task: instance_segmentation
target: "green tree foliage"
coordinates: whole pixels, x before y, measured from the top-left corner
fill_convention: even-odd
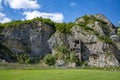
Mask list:
[[[99,39],[105,43],[109,44],[113,44],[112,39],[108,36],[101,36],[100,34],[98,35],[97,35]]]
[[[36,21],[44,23],[49,25],[52,26],[53,29],[56,30],[61,31],[59,32],[67,34],[71,33],[70,29],[74,26],[74,23],[70,22],[71,23],[63,23],[65,22],[61,23],[58,23],[54,22],[47,18],[46,18],[39,17],[35,18],[31,20],[23,20],[25,21],[18,20],[14,21],[14,20],[10,22],[2,24],[1,22],[0,24],[0,28],[9,27],[20,27],[21,25],[30,24],[35,24],[36,22]]]
[[[105,43],[112,44],[112,39],[111,38],[107,36],[103,36],[102,39]]]
[[[84,15],[86,16],[81,17],[86,21],[78,24],[76,24],[86,31],[95,35],[102,41],[105,43],[112,44],[113,43],[111,38],[109,36],[110,30],[108,26],[106,25],[107,23],[101,20],[94,17],[95,16],[90,16]],[[95,22],[96,21],[98,21],[102,28],[102,29],[106,31],[107,36],[104,36],[99,33],[99,32],[92,28],[86,25],[89,23],[92,23],[90,22],[91,20]],[[120,31],[119,30],[118,28],[118,35]],[[80,19],[79,17],[77,20]]]
[[[77,64],[78,66],[80,63],[78,56],[77,56],[75,51],[74,50],[71,54],[70,52],[66,47],[62,46],[57,46],[56,48],[56,52],[58,52],[56,55],[55,53],[56,59],[61,59],[65,61],[66,63],[71,62],[73,62]]]
[[[120,36],[120,21],[118,24],[117,34]]]
[[[54,26],[54,22],[47,18],[44,18],[40,17],[38,18],[39,17],[35,18],[31,20],[23,20],[25,21],[18,20],[14,21],[14,20],[10,22],[2,24],[3,23],[0,23],[0,27],[15,27],[20,25],[27,24],[35,23],[36,21],[40,21],[41,22],[49,25]]]
[[[16,59],[13,52],[6,46],[4,44],[3,45],[1,41],[0,44],[0,58],[5,60],[9,62],[13,62],[15,59],[16,61]]]
[[[69,51],[66,47],[62,46],[57,46],[56,49],[57,51],[63,53],[64,54],[69,53]]]
[[[62,59],[62,60],[66,59],[67,54],[69,54],[69,50],[65,47],[61,46],[57,46],[56,48],[57,54],[54,55],[58,58],[56,59]]]
[[[49,65],[54,65],[56,61],[56,59],[54,55],[49,54],[44,57],[44,62]]]
[[[117,29],[117,33],[120,37],[120,28]]]
[[[47,18],[38,17],[31,20],[32,21],[39,21],[43,23],[45,23],[49,25],[54,26],[54,22],[52,21],[48,18]]]
[[[73,62],[78,62],[78,59],[75,52],[71,53],[70,57],[70,61]]]
[[[56,30],[60,31],[61,33],[70,34],[71,33],[70,29],[74,26],[74,23],[70,22],[71,23],[55,23]]]
[[[60,31],[61,33],[65,33],[66,25],[66,23],[56,23],[55,26],[56,26],[56,30]]]
[[[66,32],[64,33],[69,33],[70,35],[71,31],[70,30],[75,24],[71,22],[70,22],[66,24]]]
[[[18,53],[16,57],[17,57],[17,61],[20,63],[24,64],[25,63],[30,63],[30,56],[28,54],[22,53]]]
[[[66,55],[61,52],[57,52],[55,55],[56,59],[60,60],[58,59],[63,60],[64,60],[65,56]]]

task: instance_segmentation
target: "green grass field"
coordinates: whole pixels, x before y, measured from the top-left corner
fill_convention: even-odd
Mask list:
[[[120,72],[110,71],[97,70],[83,69],[49,69],[45,70],[0,70],[0,80],[120,80]]]

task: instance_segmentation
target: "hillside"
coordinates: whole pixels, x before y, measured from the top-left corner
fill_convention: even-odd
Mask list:
[[[54,64],[58,66],[73,66],[75,65],[80,66],[84,64],[86,66],[96,66],[100,67],[111,66],[119,66],[120,60],[120,38],[117,34],[117,29],[104,15],[100,14],[95,14],[97,15],[86,15],[79,18],[74,22],[68,23],[55,23],[48,19],[37,18],[35,19],[23,21],[14,21],[9,23],[1,24],[0,25],[0,59],[5,61],[8,62],[33,63],[37,61],[42,60],[44,56],[48,55],[53,60],[54,61],[48,65],[50,65]]]

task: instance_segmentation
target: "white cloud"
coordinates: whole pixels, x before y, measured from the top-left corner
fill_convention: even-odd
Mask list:
[[[5,14],[1,13],[0,14],[0,23],[4,23],[12,21],[8,18],[7,18]]]
[[[7,4],[13,9],[36,9],[40,8],[40,6],[37,1],[38,0],[4,0],[6,6]]]
[[[6,15],[2,13],[0,13],[0,14],[0,18],[4,16]]]
[[[35,11],[31,11],[25,12],[22,14],[25,15],[25,19],[30,20],[28,19],[32,19],[38,17],[48,18],[55,22],[63,22],[63,19],[64,17],[62,13],[50,13],[40,12],[36,10]]]
[[[70,2],[70,6],[72,6],[72,7],[77,5],[77,3],[76,2],[72,2],[71,4]]]

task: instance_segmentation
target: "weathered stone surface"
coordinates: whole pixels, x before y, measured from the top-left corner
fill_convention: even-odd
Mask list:
[[[40,57],[45,55],[49,53],[55,54],[57,52],[53,49],[57,46],[63,46],[70,50],[70,46],[72,43],[71,41],[77,40],[81,41],[81,44],[77,44],[79,45],[79,48],[77,49],[81,49],[81,57],[83,61],[88,61],[88,64],[91,66],[98,66],[102,67],[107,66],[119,66],[118,60],[120,60],[120,38],[116,33],[116,29],[114,25],[103,15],[98,14],[96,15],[86,15],[86,17],[84,18],[80,18],[76,21],[74,26],[71,29],[71,34],[67,34],[61,33],[58,31],[55,32],[52,27],[52,26],[45,24],[44,24],[40,22],[36,22],[29,24],[20,25],[15,27],[10,27],[6,28],[1,32],[0,37],[7,47],[14,52],[19,53],[21,52],[28,53],[33,57]],[[106,36],[112,39],[113,44],[108,44],[101,40],[98,35],[95,34],[95,30],[96,31],[102,36]],[[56,63],[56,65],[60,65],[61,66],[65,64],[64,61],[60,60],[59,59]],[[77,64],[71,63],[70,62],[68,66],[73,67]],[[89,30],[82,28],[84,27],[88,27]],[[82,22],[83,26],[78,24],[81,24]],[[74,45],[75,47],[75,44]]]
[[[120,41],[120,37],[117,35],[115,34],[110,36],[113,41],[119,43]]]
[[[107,66],[119,66],[119,62],[116,60],[120,59],[119,54],[120,56],[119,49],[120,51],[119,42],[120,44],[119,40],[119,36],[117,35],[112,35],[116,33],[115,31],[115,27],[106,19],[108,18],[106,18],[102,15],[95,15],[94,18],[95,16],[98,20],[100,16],[100,20],[101,20],[105,22],[104,26],[103,23],[101,26],[101,22],[97,21],[93,21],[92,23],[90,22],[86,25],[91,28],[92,28],[97,31],[98,31],[99,34],[103,36],[110,36],[113,41],[113,43],[116,42],[118,49],[115,49],[114,45],[112,45],[105,43],[99,39],[97,35],[94,34],[84,30],[84,29],[77,25],[71,28],[71,34],[66,36],[62,34],[62,37],[60,33],[55,33],[53,38],[52,36],[50,40],[52,42],[50,42],[52,46],[52,47],[57,44],[58,45],[60,46],[66,44],[70,45],[72,43],[70,42],[72,39],[75,40],[80,39],[82,41],[81,48],[81,53],[82,59],[86,61],[87,60],[89,65],[94,66],[104,67]],[[82,18],[79,18],[81,19],[77,19],[79,20],[75,22],[78,23],[76,24],[83,23],[86,21]],[[91,57],[91,55],[95,55],[94,54],[98,56],[96,60]],[[108,29],[112,32],[106,32],[106,29]],[[111,54],[111,55],[112,56],[105,55],[105,53],[107,54]],[[89,16],[88,14],[87,16]],[[114,53],[112,54],[110,53]]]
[[[114,44],[114,41],[117,46],[108,44],[105,43],[100,40],[97,35],[95,35],[83,30],[79,26],[75,27],[74,26],[71,30],[72,32],[72,36],[75,38],[80,38],[82,40],[83,44],[82,46],[81,46],[83,50],[82,51],[82,58],[86,60],[87,59],[89,58],[89,62],[90,61],[89,63],[88,61],[89,65],[93,65],[95,64],[91,63],[91,61],[96,62],[95,65],[96,66],[107,66],[105,65],[110,66],[118,66],[119,64],[117,60],[120,59],[119,55],[120,55],[119,51],[120,49],[120,45],[119,47],[120,42],[119,40],[119,36],[117,35],[116,34],[115,26],[103,15],[95,15],[94,17],[99,20],[104,21],[104,24],[99,21],[89,22],[88,22],[87,26],[94,29],[94,30],[98,31],[99,34],[103,36],[107,36],[111,35],[111,39],[112,39]],[[114,53],[110,55],[113,57],[108,57],[106,56],[108,55],[103,55],[107,57],[108,58],[104,59],[103,60],[104,63],[106,59],[107,61],[108,59],[108,62],[101,64],[103,63],[99,63],[101,60],[99,59],[103,57],[99,55],[101,55],[107,53],[105,52],[110,53]],[[98,56],[98,62],[94,59],[94,60],[91,59],[91,55],[92,55],[95,54]],[[80,18],[81,19],[76,22],[78,23],[85,22],[84,19]],[[92,17],[88,15],[86,15],[89,17]],[[106,30],[107,28],[108,30],[108,31]],[[115,46],[116,48],[116,49],[114,48]],[[111,58],[111,60],[109,59]]]
[[[67,67],[71,68],[75,68],[76,67],[76,63],[70,62],[69,62],[67,66]]]
[[[13,27],[9,27],[3,30],[2,34],[4,34],[4,39],[7,46],[13,51],[17,53],[24,52],[24,53],[28,53],[32,56],[34,57],[35,56],[39,57],[51,52],[50,47],[49,49],[48,39],[50,38],[54,31],[53,30],[51,26],[45,24],[39,23],[41,22],[37,22],[33,24],[25,24],[21,26],[14,27],[13,25]]]
[[[52,54],[53,54],[57,53],[55,49],[54,51],[55,47],[60,46],[69,46],[69,41],[68,43],[69,35],[68,34],[64,34],[59,32],[55,32],[48,41],[49,43],[50,48],[52,52]]]
[[[55,64],[55,66],[60,67],[65,67],[65,65],[66,65],[64,60],[57,60]]]
[[[118,67],[119,65],[118,61],[117,60],[113,54],[109,53],[103,53],[105,54],[100,54],[98,55],[94,54],[89,57],[89,61],[88,65],[92,66],[103,67],[107,67],[114,66]]]
[[[94,29],[100,33],[100,34],[104,36],[105,34],[99,22],[97,21],[95,21],[95,24]]]
[[[95,43],[97,40],[98,42],[98,40],[97,36],[96,36],[92,34],[91,34],[80,27],[78,26],[74,26],[73,28],[72,26],[71,32],[72,30],[71,34],[72,38],[77,39],[79,38],[80,39],[85,43]]]

